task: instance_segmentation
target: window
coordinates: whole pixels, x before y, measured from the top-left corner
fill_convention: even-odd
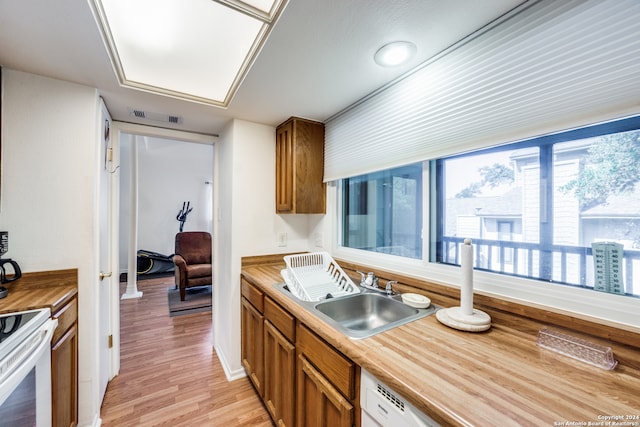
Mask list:
[[[460,265],[460,245],[465,238],[471,238],[474,244],[476,269],[500,274],[640,297],[640,167],[640,117],[618,121],[430,161],[429,167],[428,193],[423,186],[423,162],[342,180],[340,185],[341,209],[341,246],[424,261],[426,270],[435,264]],[[430,231],[430,245],[423,244],[422,232],[427,223]],[[426,213],[422,207],[429,193],[429,207]],[[423,253],[423,247],[429,247],[429,253]]]
[[[417,259],[422,258],[422,163],[418,163],[389,170],[346,179],[342,181],[343,208],[342,213],[342,246]]]
[[[475,267],[489,271],[631,295],[640,296],[640,168],[640,123],[638,119],[629,119],[453,157],[432,161],[436,171],[436,181],[430,183],[436,194],[436,250],[429,255],[432,262],[459,265],[460,245],[464,238],[472,238],[475,246]]]

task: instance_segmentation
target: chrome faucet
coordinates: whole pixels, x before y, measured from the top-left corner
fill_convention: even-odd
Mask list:
[[[392,280],[391,280],[387,282],[385,289],[385,291],[388,296],[392,296],[394,293],[393,288],[392,290],[392,285],[394,285],[398,283],[398,281]]]
[[[366,274],[360,271],[357,271],[361,276],[360,286],[364,288],[376,291],[380,291],[380,288],[378,286],[378,279],[372,271]]]
[[[388,296],[393,296],[394,292],[392,286],[398,283],[398,281],[392,280],[388,281],[385,288],[380,288],[378,279],[372,271],[366,274],[360,271],[357,271],[361,276],[360,286],[366,289],[381,293],[384,293]]]

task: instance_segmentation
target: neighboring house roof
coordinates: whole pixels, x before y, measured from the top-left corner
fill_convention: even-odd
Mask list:
[[[585,219],[592,218],[627,218],[631,217],[636,218],[640,218],[640,186],[636,185],[633,191],[609,196],[606,203],[601,204],[585,210],[581,212],[581,218]]]
[[[466,215],[491,216],[518,216],[522,215],[522,191],[519,186],[510,190],[503,195],[499,196],[460,198],[452,198],[447,200],[448,210],[456,210],[456,215]]]
[[[522,214],[522,191],[520,187],[512,189],[503,195],[499,196],[460,198],[453,198],[447,199],[447,209],[445,209],[446,219],[446,232],[448,236],[455,232],[455,226],[457,217],[461,216],[475,215],[479,217],[512,218],[519,218]]]
[[[456,220],[459,216],[472,216],[498,218],[518,218],[522,216],[522,187],[517,187],[500,196],[461,198],[453,198],[447,199],[446,220],[446,235],[454,235]],[[607,202],[585,210],[580,213],[580,219],[605,219],[628,218],[640,219],[640,185],[636,185],[634,191],[626,193],[608,196]]]

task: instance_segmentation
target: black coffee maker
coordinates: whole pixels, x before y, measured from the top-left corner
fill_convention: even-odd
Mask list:
[[[18,264],[11,259],[3,259],[2,257],[8,250],[8,232],[4,231],[0,231],[0,283],[3,284],[15,281],[21,277],[21,271]],[[6,297],[9,291],[4,286],[0,286],[0,299]]]

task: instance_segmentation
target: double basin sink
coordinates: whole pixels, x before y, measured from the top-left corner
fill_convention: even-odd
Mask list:
[[[366,290],[360,293],[313,302],[300,300],[291,293],[284,284],[276,284],[275,287],[308,311],[343,334],[354,339],[366,338],[419,319],[434,313],[437,308],[432,305],[426,308],[414,308],[402,303],[400,295],[389,296],[384,294]]]

